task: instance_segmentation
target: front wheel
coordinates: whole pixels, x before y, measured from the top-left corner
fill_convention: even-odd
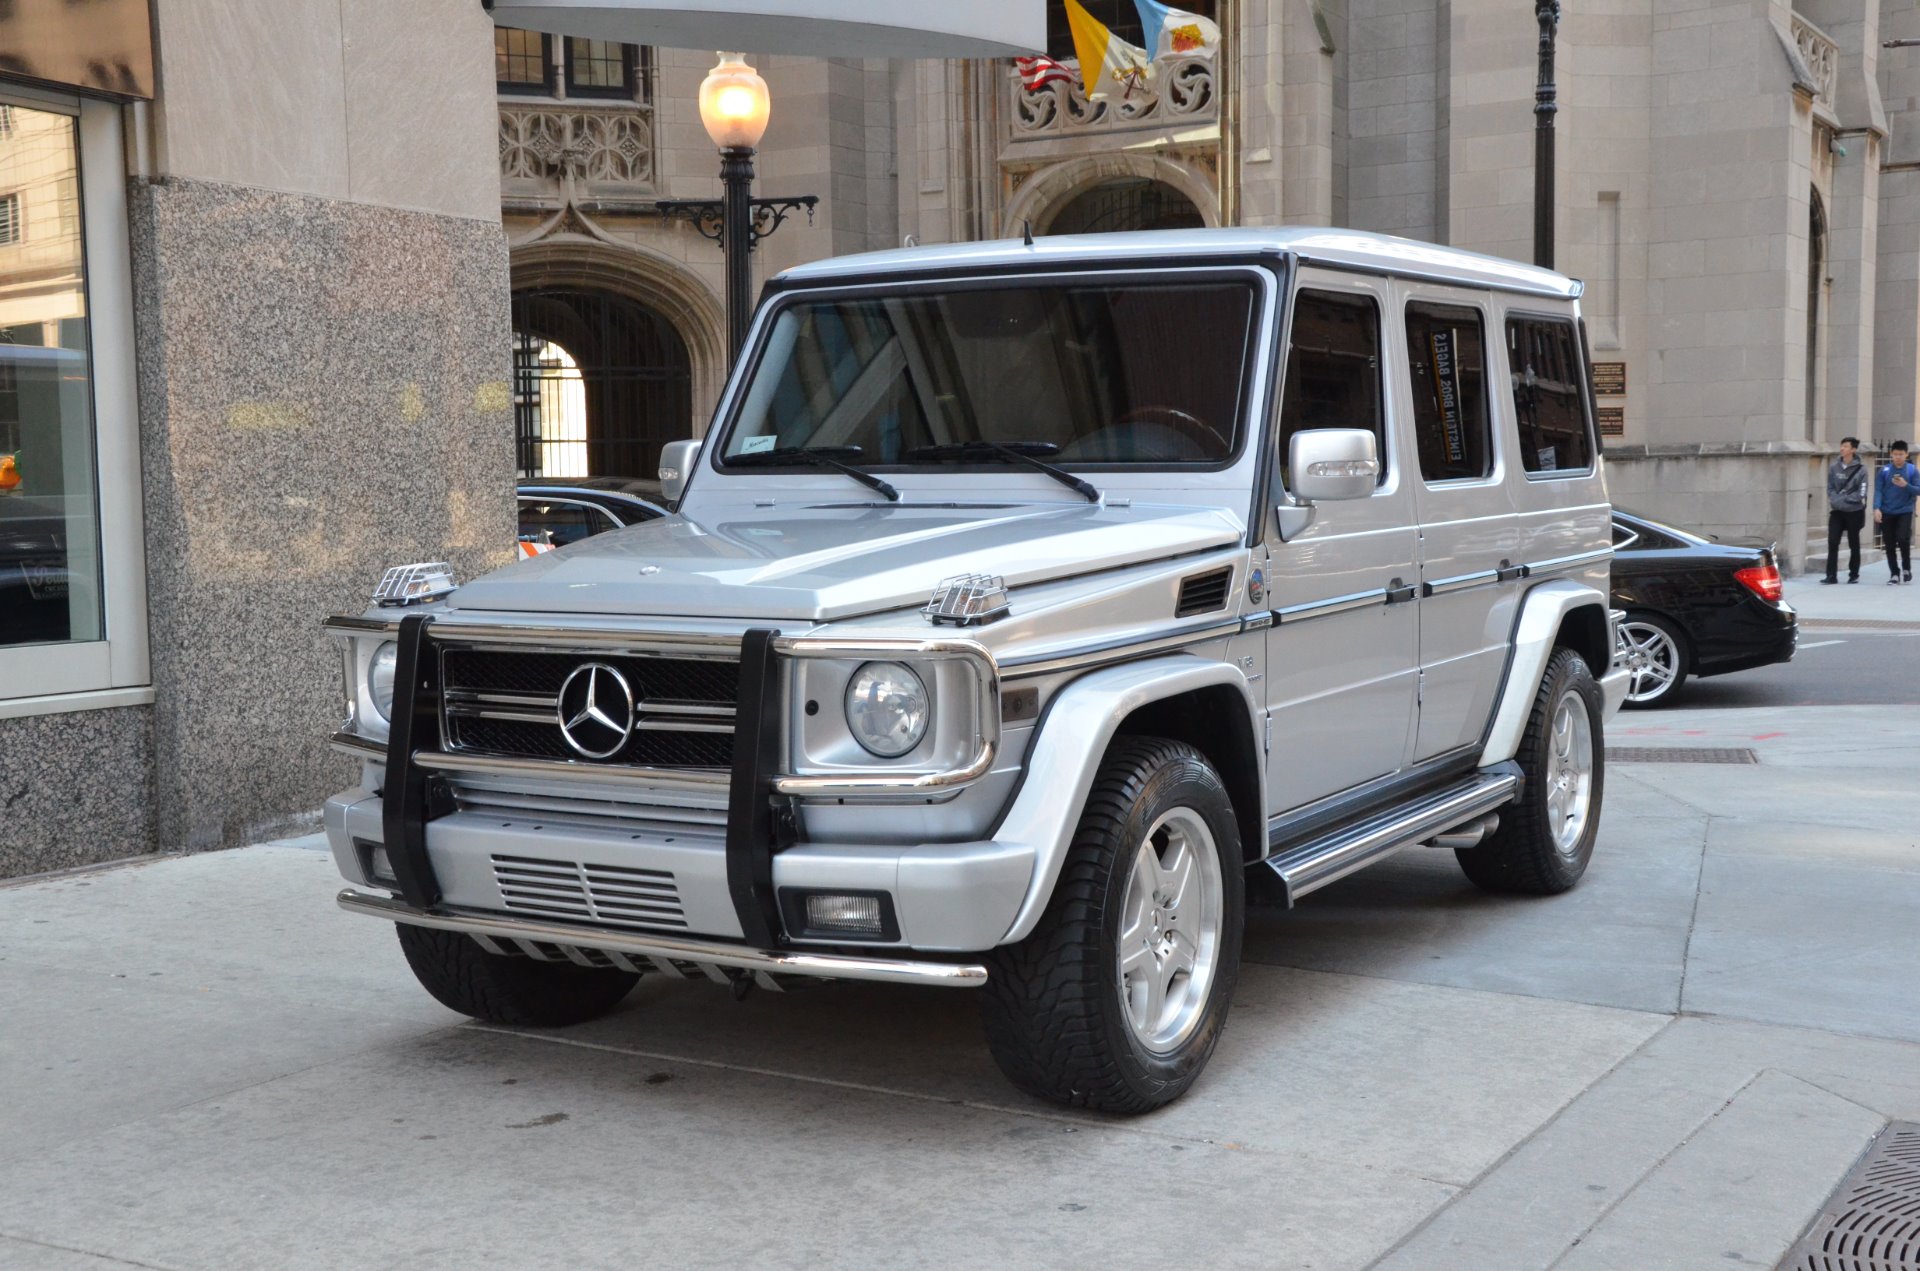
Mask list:
[[[1499,828],[1478,845],[1455,852],[1470,881],[1490,891],[1545,895],[1569,891],[1586,871],[1597,834],[1604,781],[1603,697],[1586,661],[1572,649],[1560,648],[1550,657],[1516,757],[1525,776],[1520,798],[1500,812]]]
[[[1061,1104],[1130,1113],[1146,1112],[1178,1097],[1196,1080],[1221,1035],[1238,970],[1244,909],[1241,850],[1232,802],[1218,774],[1200,753],[1184,743],[1148,738],[1121,738],[1109,751],[1093,786],[1049,905],[1027,939],[995,951],[980,1002],[990,1050],[1007,1078],[1024,1091]]]

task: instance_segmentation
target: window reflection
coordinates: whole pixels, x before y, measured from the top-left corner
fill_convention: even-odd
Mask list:
[[[76,120],[66,115],[11,104],[0,139],[0,204],[4,204],[0,237],[0,646],[102,639],[93,434]]]

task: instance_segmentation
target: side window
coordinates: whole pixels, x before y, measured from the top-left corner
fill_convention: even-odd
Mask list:
[[[1361,428],[1375,433],[1380,461],[1380,480],[1385,481],[1388,457],[1383,404],[1379,309],[1372,296],[1303,290],[1295,298],[1278,438],[1278,469],[1283,483],[1290,481],[1286,468],[1291,439],[1299,431],[1327,428]]]
[[[1492,472],[1484,332],[1480,314],[1474,308],[1412,301],[1406,307],[1414,425],[1421,475],[1429,482],[1484,478]]]
[[[1577,335],[1571,320],[1532,316],[1508,318],[1506,331],[1522,463],[1528,473],[1585,470],[1592,466],[1592,451],[1587,422]]]

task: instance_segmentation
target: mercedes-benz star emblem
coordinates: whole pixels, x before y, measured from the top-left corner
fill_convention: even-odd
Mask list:
[[[633,732],[635,713],[632,688],[620,670],[603,662],[587,662],[578,667],[565,679],[557,699],[558,722],[565,740],[574,751],[589,759],[609,759],[623,748]]]

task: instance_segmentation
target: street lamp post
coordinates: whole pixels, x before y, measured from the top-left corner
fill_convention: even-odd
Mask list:
[[[1555,39],[1560,7],[1558,0],[1536,0],[1536,17],[1539,25],[1538,70],[1536,93],[1534,245],[1535,264],[1550,269],[1554,266],[1555,135],[1554,128],[1557,109],[1557,90],[1554,80]]]
[[[725,290],[729,359],[736,358],[745,341],[751,309],[751,254],[759,240],[773,233],[791,212],[805,209],[810,223],[817,196],[754,199],[751,195],[755,149],[766,131],[771,104],[766,83],[737,53],[721,53],[719,62],[700,85],[699,108],[703,124],[721,153],[722,200],[661,200],[656,204],[663,217],[689,220],[702,235],[721,244],[726,270]]]

